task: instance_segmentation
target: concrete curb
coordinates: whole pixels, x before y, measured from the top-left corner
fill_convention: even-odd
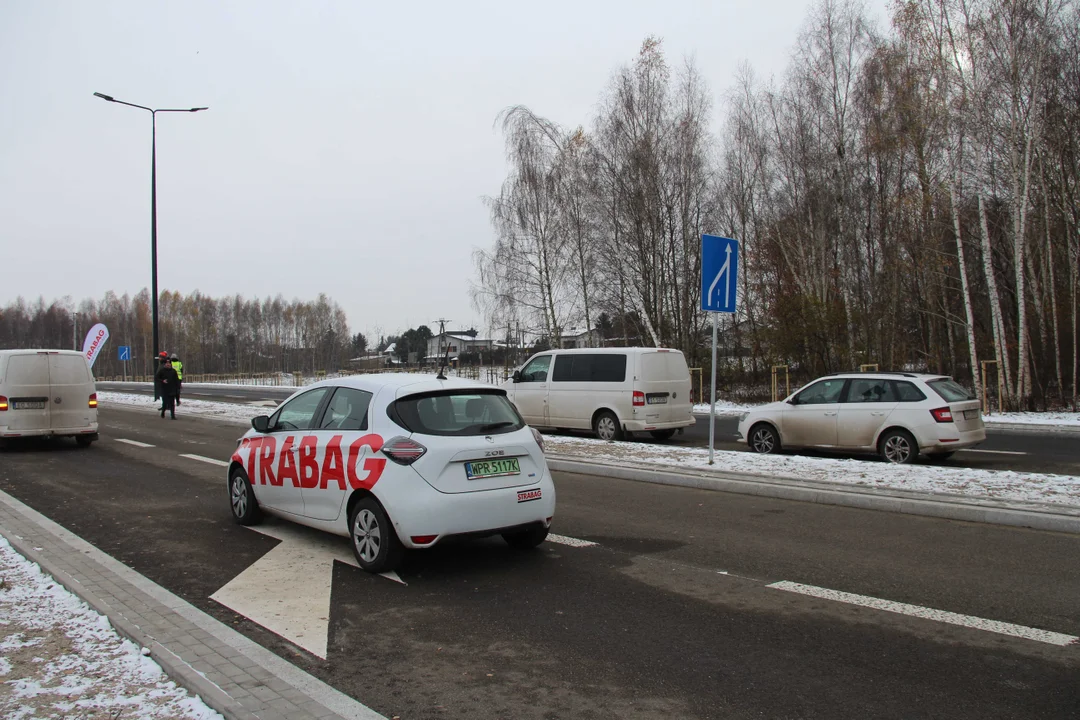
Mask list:
[[[1023,527],[1039,530],[1080,534],[1080,512],[1037,503],[1008,503],[976,499],[944,493],[932,494],[870,488],[854,488],[835,484],[787,478],[726,472],[720,473],[685,470],[677,472],[632,465],[609,465],[563,456],[548,456],[548,466],[554,471],[784,499],[975,522]]]

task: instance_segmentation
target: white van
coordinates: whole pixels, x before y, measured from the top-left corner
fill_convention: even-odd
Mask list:
[[[626,433],[648,431],[657,439],[667,439],[683,428],[695,424],[691,400],[691,381],[686,361],[681,351],[661,348],[595,348],[589,349],[553,350],[535,354],[502,386],[528,425],[564,429],[590,429],[603,440],[622,439]]]
[[[36,436],[73,436],[80,446],[87,446],[98,438],[97,403],[96,388],[89,364],[81,352],[66,350],[0,350],[0,440]]]

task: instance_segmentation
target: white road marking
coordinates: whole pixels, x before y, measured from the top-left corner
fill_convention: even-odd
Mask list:
[[[357,567],[346,540],[336,536],[303,529],[289,524],[253,526],[248,529],[282,540],[277,546],[212,595],[212,599],[259,624],[325,660],[327,651],[333,565],[335,560]]]
[[[1030,454],[1026,452],[1016,451],[988,450],[982,449],[963,449],[958,452],[970,452],[991,454],[1014,455],[1027,455]]]
[[[207,463],[223,467],[228,467],[229,462],[194,454],[180,454],[180,457],[182,457]]]
[[[142,448],[150,448],[155,447],[154,445],[145,443],[139,441],[122,438],[117,438],[116,441],[127,444]]]
[[[547,537],[547,541],[574,547],[588,547],[597,546],[598,543],[555,534],[549,534]]]
[[[381,576],[388,579],[407,586],[407,583],[399,577],[397,573],[393,571],[386,571],[388,572],[378,573]],[[351,564],[355,564],[355,562]]]
[[[1074,636],[1023,626],[914,605],[881,599],[786,581],[768,584],[767,587],[840,602],[957,625],[1060,646],[1064,646],[1077,643],[1080,639]]]

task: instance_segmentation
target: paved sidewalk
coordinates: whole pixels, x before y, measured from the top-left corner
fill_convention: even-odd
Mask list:
[[[7,494],[0,491],[0,532],[17,551],[105,616],[119,633],[150,651],[150,655],[170,677],[227,718],[249,720],[376,720],[384,717],[318,680],[129,568]]]

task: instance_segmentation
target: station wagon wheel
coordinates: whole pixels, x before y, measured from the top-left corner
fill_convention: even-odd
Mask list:
[[[777,452],[780,448],[780,440],[774,428],[767,424],[762,423],[755,426],[751,429],[749,443],[751,448],[756,452],[763,454],[768,454]]]
[[[231,474],[229,480],[229,487],[230,505],[234,519],[238,523],[246,526],[258,523],[261,518],[261,512],[259,508],[252,489],[244,471],[240,468],[235,468]]]
[[[884,434],[879,442],[879,451],[883,459],[893,464],[905,464],[910,463],[919,455],[918,447],[913,437],[904,430],[891,430]]]
[[[593,423],[594,432],[601,440],[610,441],[621,440],[623,437],[622,429],[616,416],[611,411],[603,411],[596,416]]]
[[[402,558],[404,550],[388,517],[379,503],[373,497],[366,497],[357,502],[349,516],[350,539],[354,555],[360,567],[366,571],[376,573],[385,572],[395,569]]]

